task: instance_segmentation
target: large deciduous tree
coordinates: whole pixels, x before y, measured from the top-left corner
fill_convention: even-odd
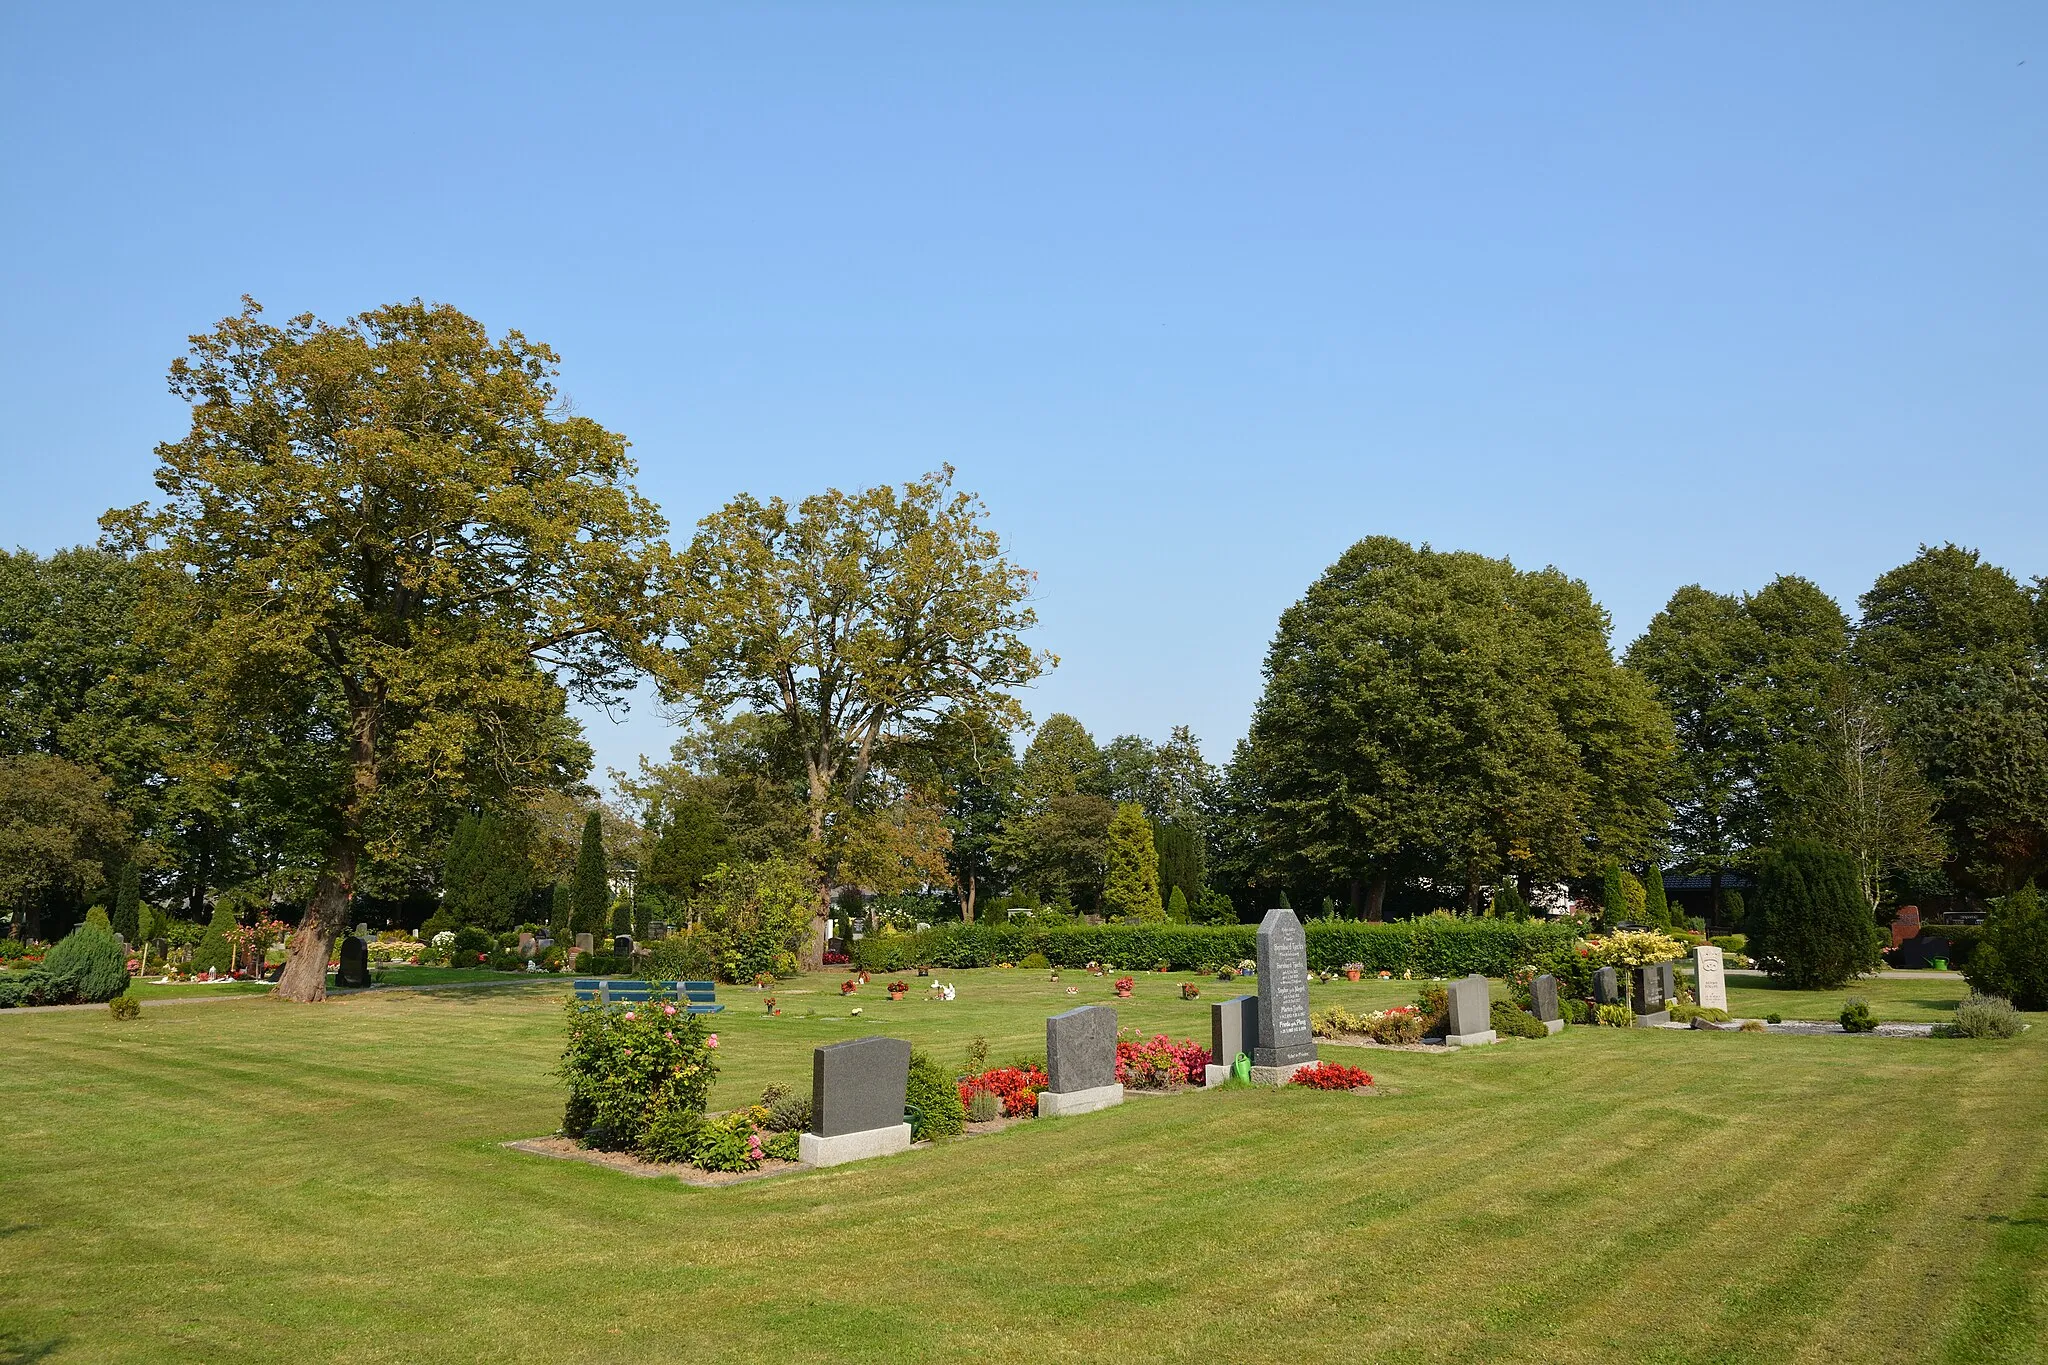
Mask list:
[[[882,486],[850,494],[835,489],[792,505],[742,496],[700,523],[669,603],[676,623],[660,676],[664,694],[703,721],[717,721],[738,707],[780,717],[802,764],[808,853],[819,878],[809,961],[822,964],[832,888],[839,874],[832,825],[857,818],[871,776],[891,742],[947,714],[983,715],[1009,730],[1026,721],[1012,690],[1033,680],[1051,661],[1021,639],[1036,619],[1026,603],[1033,575],[1009,563],[977,497],[953,490],[950,467],[900,487]]]
[[[129,821],[111,802],[111,783],[95,770],[46,753],[0,758],[0,907],[13,919],[17,935],[27,938],[45,930],[44,915],[54,911],[68,925],[80,898],[104,886],[108,867],[129,836]]]
[[[1922,550],[1914,560],[1881,576],[1861,600],[1864,618],[1856,637],[1855,658],[1868,692],[1888,708],[1903,744],[1917,758],[1935,795],[1936,811],[1950,848],[1952,880],[1982,896],[2009,892],[2048,870],[2048,643],[2038,629],[2045,612],[2038,595],[1972,551],[1951,544]]]
[[[1267,682],[1230,784],[1256,824],[1257,873],[1325,886],[1343,881],[1374,886],[1366,911],[1376,909],[1388,881],[1420,876],[1465,887],[1475,910],[1481,888],[1503,875],[1552,879],[1588,873],[1605,857],[1642,858],[1656,845],[1665,815],[1655,789],[1670,745],[1669,723],[1641,680],[1615,666],[1605,641],[1609,621],[1582,584],[1551,570],[1524,573],[1507,562],[1374,537],[1354,545],[1283,617],[1264,666]]]
[[[661,517],[632,487],[625,439],[558,402],[554,352],[512,331],[497,339],[456,309],[414,301],[379,308],[335,325],[303,315],[273,326],[251,300],[172,364],[171,392],[192,404],[189,433],[157,448],[163,503],[108,514],[112,542],[182,572],[190,586],[180,667],[227,734],[289,733],[298,747],[322,844],[318,874],[277,992],[290,1000],[323,999],[325,964],[359,881],[372,864],[420,862],[452,809],[558,781],[565,691],[599,702],[621,693],[633,653],[658,630]]]

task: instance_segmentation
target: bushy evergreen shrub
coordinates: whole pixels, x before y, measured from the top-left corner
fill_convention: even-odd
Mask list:
[[[1526,1038],[1542,1038],[1550,1036],[1543,1023],[1532,1015],[1507,1001],[1493,1001],[1490,1012],[1490,1026],[1499,1035]]]
[[[780,1096],[770,1104],[766,1127],[777,1132],[799,1132],[807,1129],[812,1117],[812,1101],[809,1095],[801,1093],[789,1093]]]
[[[1513,881],[1506,881],[1495,892],[1487,912],[1490,918],[1514,921],[1527,921],[1530,917],[1530,908]]]
[[[125,956],[108,929],[86,924],[51,947],[41,963],[43,1003],[104,1003],[125,992],[129,982]]]
[[[190,965],[195,972],[204,972],[210,968],[218,973],[231,969],[234,953],[233,945],[228,936],[237,924],[233,912],[224,902],[217,901],[213,907],[211,919],[200,942],[194,950]]]
[[[88,910],[83,923],[84,927],[96,928],[111,935],[113,931],[111,920],[107,910],[98,904],[93,904]]]
[[[1797,989],[1831,989],[1878,967],[1881,934],[1861,891],[1854,858],[1811,842],[1792,841],[1764,850],[1758,861],[1757,903],[1747,918],[1752,952],[1775,978]]]
[[[913,1051],[909,1069],[906,1105],[917,1113],[912,1139],[920,1141],[930,1138],[956,1136],[963,1132],[964,1108],[954,1080],[936,1060],[921,1049]]]
[[[1840,1026],[1846,1031],[1852,1033],[1873,1032],[1878,1025],[1878,1021],[1867,1002],[1861,998],[1853,997],[1846,1001],[1839,1015]]]
[[[115,902],[111,928],[132,946],[142,940],[144,926],[140,898],[139,868],[132,858],[124,862],[117,881]]]
[[[2048,1010],[2048,910],[2032,882],[1995,903],[1963,972],[1972,989],[1983,995],[2004,997],[2021,1010]]]
[[[1647,924],[1654,927],[1666,927],[1672,925],[1672,912],[1665,889],[1662,868],[1653,862],[1647,867],[1643,883],[1645,894],[1644,919]]]
[[[141,1003],[134,995],[125,992],[108,1000],[109,1012],[113,1018],[124,1021],[138,1018],[141,1012]]]

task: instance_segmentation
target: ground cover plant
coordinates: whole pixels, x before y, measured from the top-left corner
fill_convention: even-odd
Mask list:
[[[297,1360],[347,1347],[356,1360],[594,1359],[873,1360],[1123,1358],[1611,1361],[1636,1358],[1648,1322],[1663,1362],[2036,1360],[2048,1314],[2048,1028],[1982,1043],[1573,1029],[1542,1046],[1370,1055],[1383,1099],[1347,1106],[1299,1088],[1187,1093],[846,1168],[708,1191],[514,1153],[499,1145],[556,1127],[563,981],[493,989],[367,992],[306,1010],[263,999],[149,1008],[128,1023],[99,1011],[8,1015],[0,1026],[0,1179],[9,1262],[36,1270],[0,1281],[0,1341],[15,1358],[51,1361]],[[728,1010],[709,1110],[753,1107],[768,1086],[802,1082],[813,1046],[880,1030],[836,997],[836,975],[780,982],[785,1014]],[[1045,1015],[1070,1006],[1063,986],[1015,972],[959,972],[954,1003],[914,998],[887,1011],[887,1032],[953,1060],[978,1036],[997,1065],[1040,1053]],[[1145,1035],[1200,1036],[1206,1015],[1169,977],[1141,978],[1119,1021]],[[1414,983],[1317,983],[1312,1000],[1378,1008],[1414,999]],[[1426,1245],[1472,1275],[1390,1274],[1373,1247]],[[535,1284],[575,1284],[576,1312],[534,1312]],[[1207,1287],[1226,1271],[1243,1290],[1220,1309]],[[1325,1044],[1324,1058],[1350,1064],[1366,1055]],[[1107,1003],[1109,983],[1088,977],[1089,1003]]]

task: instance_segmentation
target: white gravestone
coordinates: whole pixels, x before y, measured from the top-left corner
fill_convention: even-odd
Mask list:
[[[1697,1004],[1702,1007],[1724,1010],[1728,1009],[1728,1002],[1722,949],[1712,946],[1700,946],[1692,950],[1695,982],[1694,991]]]

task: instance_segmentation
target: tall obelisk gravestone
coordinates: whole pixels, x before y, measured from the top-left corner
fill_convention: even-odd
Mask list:
[[[1257,933],[1258,991],[1257,1040],[1252,1052],[1252,1081],[1264,1084],[1285,1084],[1296,1070],[1317,1060],[1310,1026],[1305,931],[1291,908],[1270,909]]]

